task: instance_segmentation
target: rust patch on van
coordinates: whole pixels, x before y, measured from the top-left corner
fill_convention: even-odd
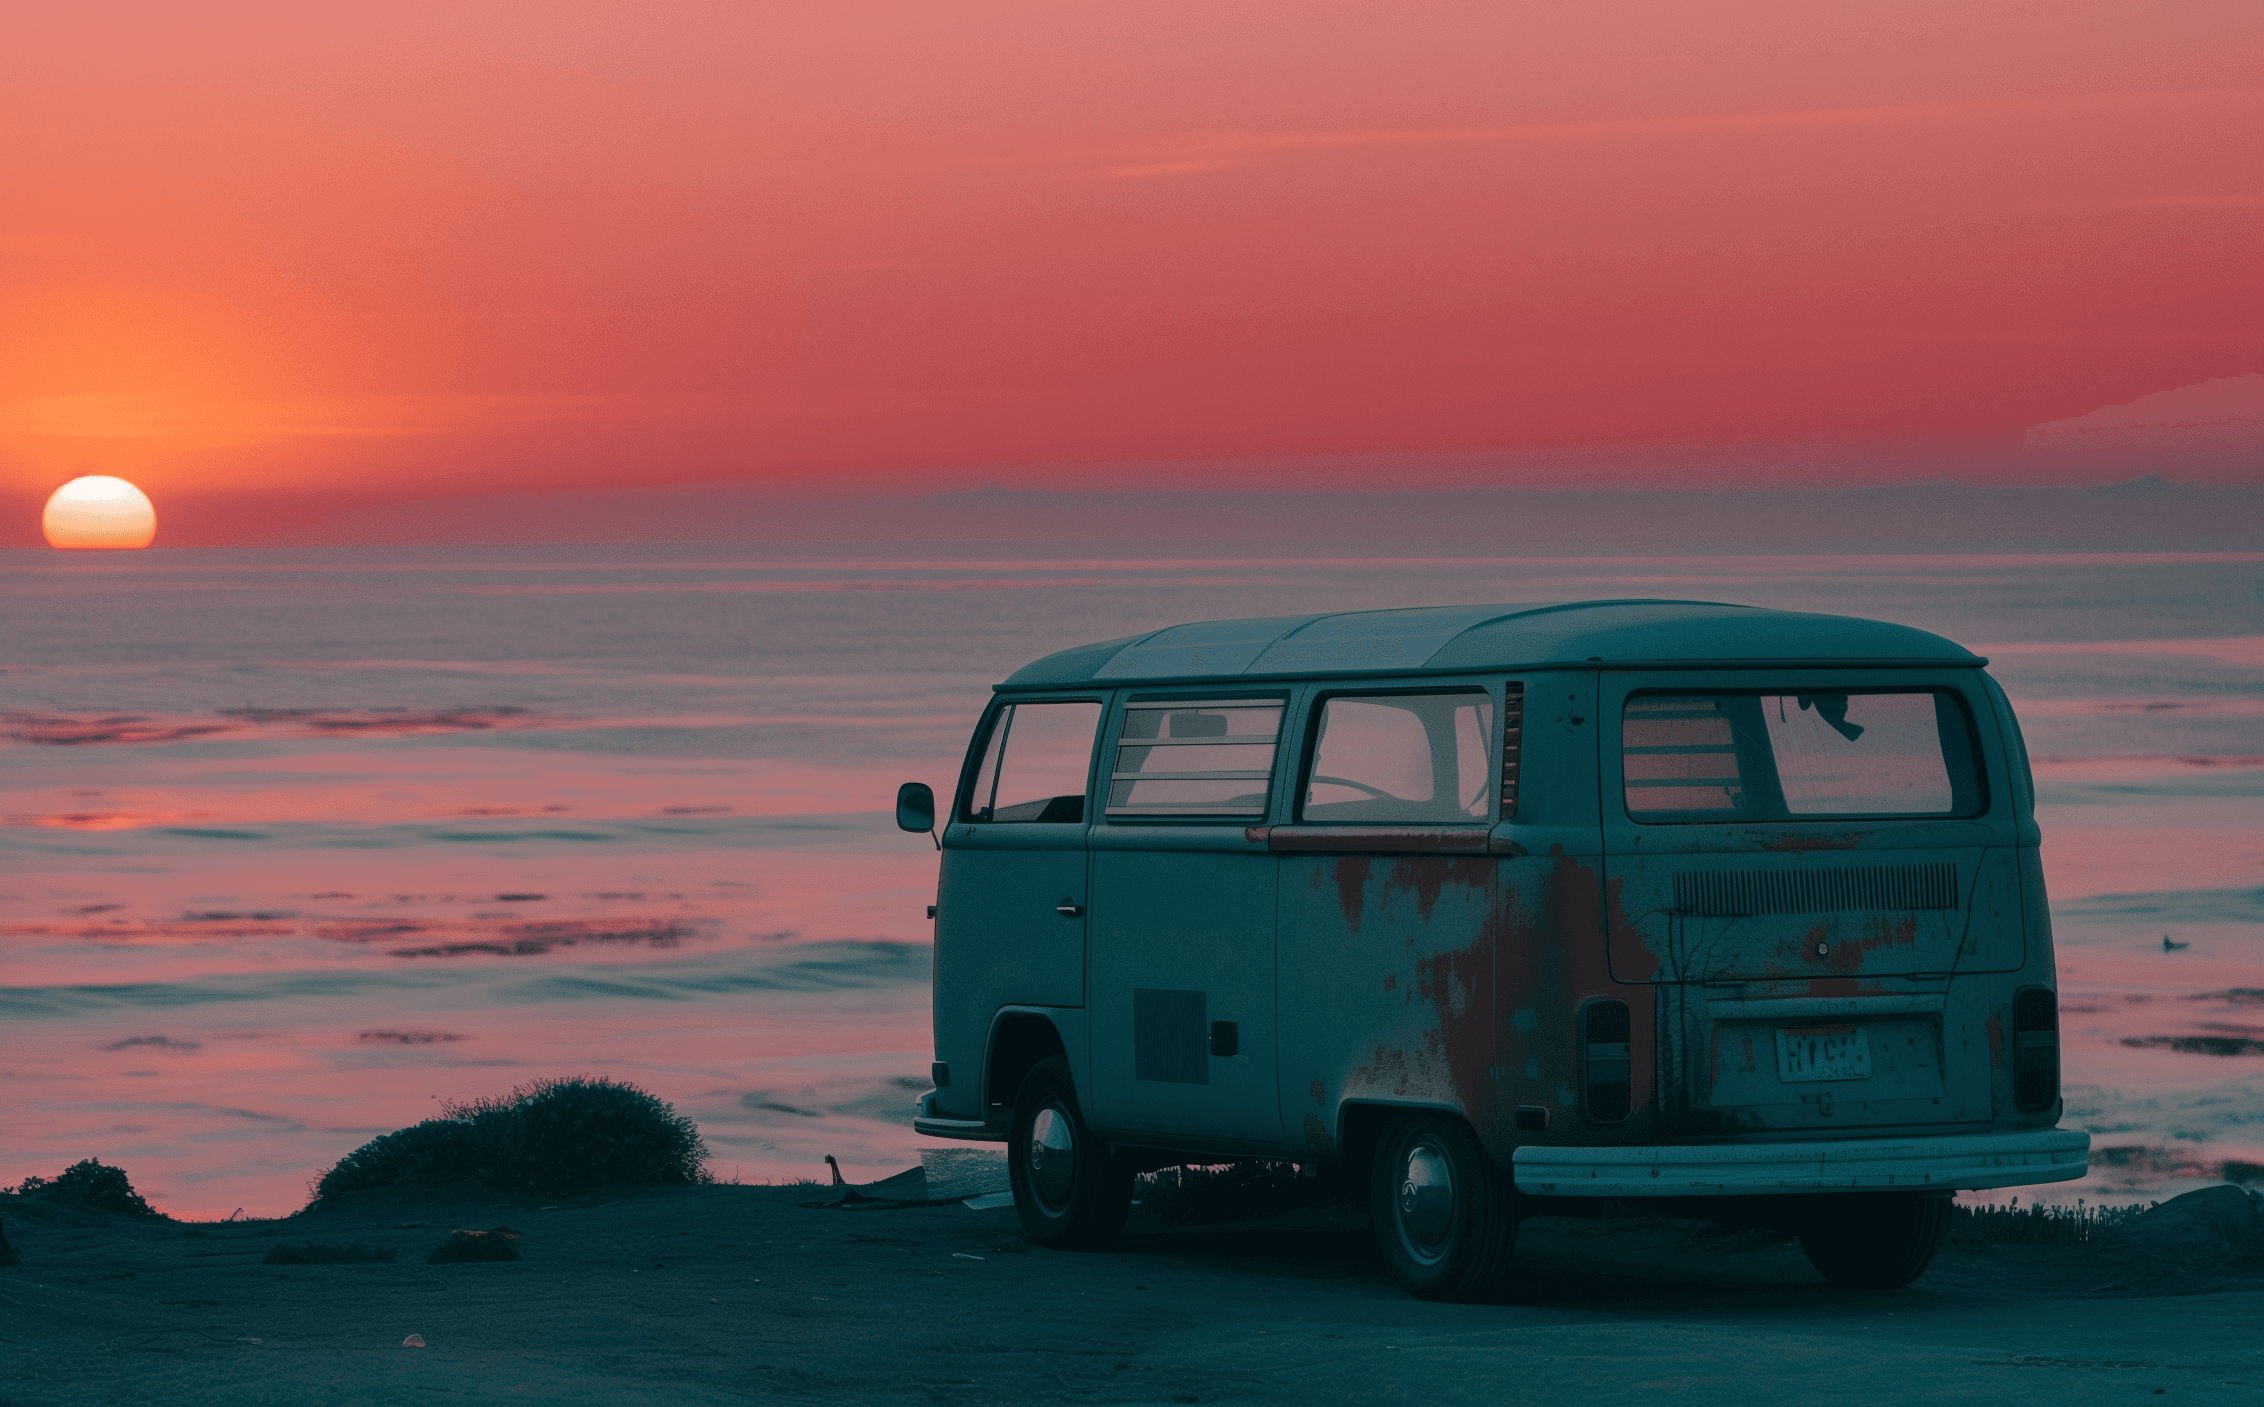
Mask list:
[[[1577,1089],[1576,1012],[1585,997],[1608,996],[1628,1003],[1633,1029],[1632,1109],[1627,1121],[1585,1129],[1581,1136],[1605,1143],[1646,1142],[1652,1135],[1651,1115],[1657,1102],[1657,987],[1650,982],[1660,963],[1621,909],[1619,880],[1604,881],[1593,866],[1576,861],[1557,844],[1546,857],[1502,861],[1503,884],[1487,929],[1498,956],[1497,990],[1518,995],[1512,1004],[1531,1007],[1533,1020],[1502,1025],[1504,1079],[1495,1082],[1502,1102],[1552,1105],[1573,1113],[1560,1092]],[[1648,953],[1651,971],[1613,976],[1609,954],[1616,941],[1624,958],[1638,962]]]
[[[1723,1056],[1725,1043],[1718,1026],[1710,1034],[1710,1043],[1712,1047],[1708,1087],[1709,1093],[1720,1084],[1723,1071]],[[1757,1055],[1754,1036],[1747,1032],[1737,1035],[1742,1057],[1742,1066],[1733,1065],[1733,1073],[1754,1073],[1757,1068]]]
[[[1317,1113],[1306,1113],[1303,1125],[1304,1140],[1316,1153],[1333,1156],[1339,1152],[1337,1142]]]
[[[1798,957],[1812,969],[1820,964],[1836,974],[1852,974],[1862,971],[1871,954],[1881,948],[1914,948],[1918,932],[1917,916],[1907,915],[1898,918],[1883,916],[1872,921],[1864,933],[1832,942],[1833,924],[1828,922],[1811,926],[1797,942]],[[1774,955],[1781,960],[1786,954],[1786,945],[1779,944]]]
[[[1482,889],[1492,880],[1495,866],[1487,860],[1438,859],[1422,858],[1396,861],[1388,873],[1387,881],[1392,888],[1412,891],[1415,895],[1419,920],[1428,924],[1441,892],[1449,883]]]
[[[1495,1060],[1491,971],[1493,955],[1491,938],[1482,936],[1469,946],[1420,956],[1407,997],[1429,1003],[1432,1017],[1415,1036],[1421,1045],[1395,1048],[1377,1045],[1370,1060],[1355,1068],[1347,1082],[1347,1094],[1354,1088],[1460,1104],[1482,1127],[1496,1099],[1488,1073]],[[1325,1088],[1316,1080],[1309,1089],[1317,1102],[1325,1102]]]
[[[1320,1080],[1315,1080],[1309,1083],[1309,1093],[1316,1103],[1325,1107],[1326,1102],[1325,1093],[1325,1085]]]
[[[1434,1056],[1444,1061],[1451,1088],[1464,1108],[1481,1117],[1480,1105],[1497,1098],[1488,1074],[1493,1062],[1495,1032],[1491,996],[1492,942],[1484,935],[1469,947],[1436,953],[1419,962],[1416,994],[1430,998],[1438,1024],[1424,1034]]]
[[[1396,974],[1387,973],[1383,980],[1383,990],[1388,993],[1397,989],[1397,978]]]
[[[1347,1093],[1355,1086],[1369,1090],[1382,1089],[1390,1093],[1403,1095],[1410,1093],[1404,1049],[1389,1049],[1378,1043],[1369,1062],[1356,1067],[1348,1084]],[[1422,1093],[1431,1093],[1427,1087]]]
[[[1364,916],[1366,884],[1369,876],[1370,862],[1367,858],[1354,856],[1338,859],[1333,867],[1340,909],[1347,923],[1350,934],[1357,937]]]
[[[1860,832],[1831,836],[1809,835],[1787,833],[1763,844],[1762,850],[1779,853],[1803,853],[1813,851],[1855,849],[1870,833]]]
[[[1881,917],[1870,924],[1870,931],[1856,940],[1839,944],[1831,953],[1830,964],[1835,971],[1852,973],[1861,970],[1870,953],[1881,948],[1915,948],[1918,922],[1915,916],[1906,916],[1899,919]]]

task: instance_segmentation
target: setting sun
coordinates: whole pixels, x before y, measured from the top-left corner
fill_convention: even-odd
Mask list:
[[[57,489],[47,502],[43,516],[43,531],[50,546],[61,549],[137,549],[149,546],[155,534],[156,516],[150,499],[132,483],[112,476],[98,475],[75,478]]]

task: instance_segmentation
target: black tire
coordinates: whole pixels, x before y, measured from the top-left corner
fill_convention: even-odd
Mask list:
[[[1092,1132],[1081,1116],[1066,1062],[1056,1056],[1038,1062],[1021,1082],[1008,1134],[1009,1174],[1015,1205],[1028,1240],[1056,1249],[1091,1249],[1108,1245],[1121,1234],[1129,1212],[1133,1175]]]
[[[1895,1289],[1909,1284],[1929,1268],[1946,1236],[1951,1217],[1951,1197],[1888,1193],[1835,1196],[1824,1200],[1800,1231],[1801,1244],[1815,1269],[1833,1286],[1854,1289]]]
[[[1426,1300],[1468,1300],[1493,1296],[1506,1278],[1517,1230],[1517,1208],[1511,1180],[1495,1167],[1466,1125],[1452,1116],[1419,1112],[1393,1119],[1379,1140],[1370,1181],[1371,1222],[1381,1251],[1396,1281],[1409,1295]]]

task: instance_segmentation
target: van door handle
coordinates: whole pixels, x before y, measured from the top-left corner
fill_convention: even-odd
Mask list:
[[[1065,902],[1056,906],[1055,912],[1066,918],[1077,918],[1082,916],[1084,912],[1082,907],[1073,903]]]

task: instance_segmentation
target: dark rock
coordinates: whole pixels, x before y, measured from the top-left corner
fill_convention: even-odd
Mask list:
[[[2118,1252],[2194,1268],[2223,1269],[2244,1261],[2264,1261],[2264,1198],[2239,1186],[2226,1184],[2183,1194],[2132,1218],[2116,1231],[2113,1242]]]
[[[19,1256],[6,1237],[4,1229],[4,1223],[0,1223],[0,1267],[7,1267],[19,1264]]]

